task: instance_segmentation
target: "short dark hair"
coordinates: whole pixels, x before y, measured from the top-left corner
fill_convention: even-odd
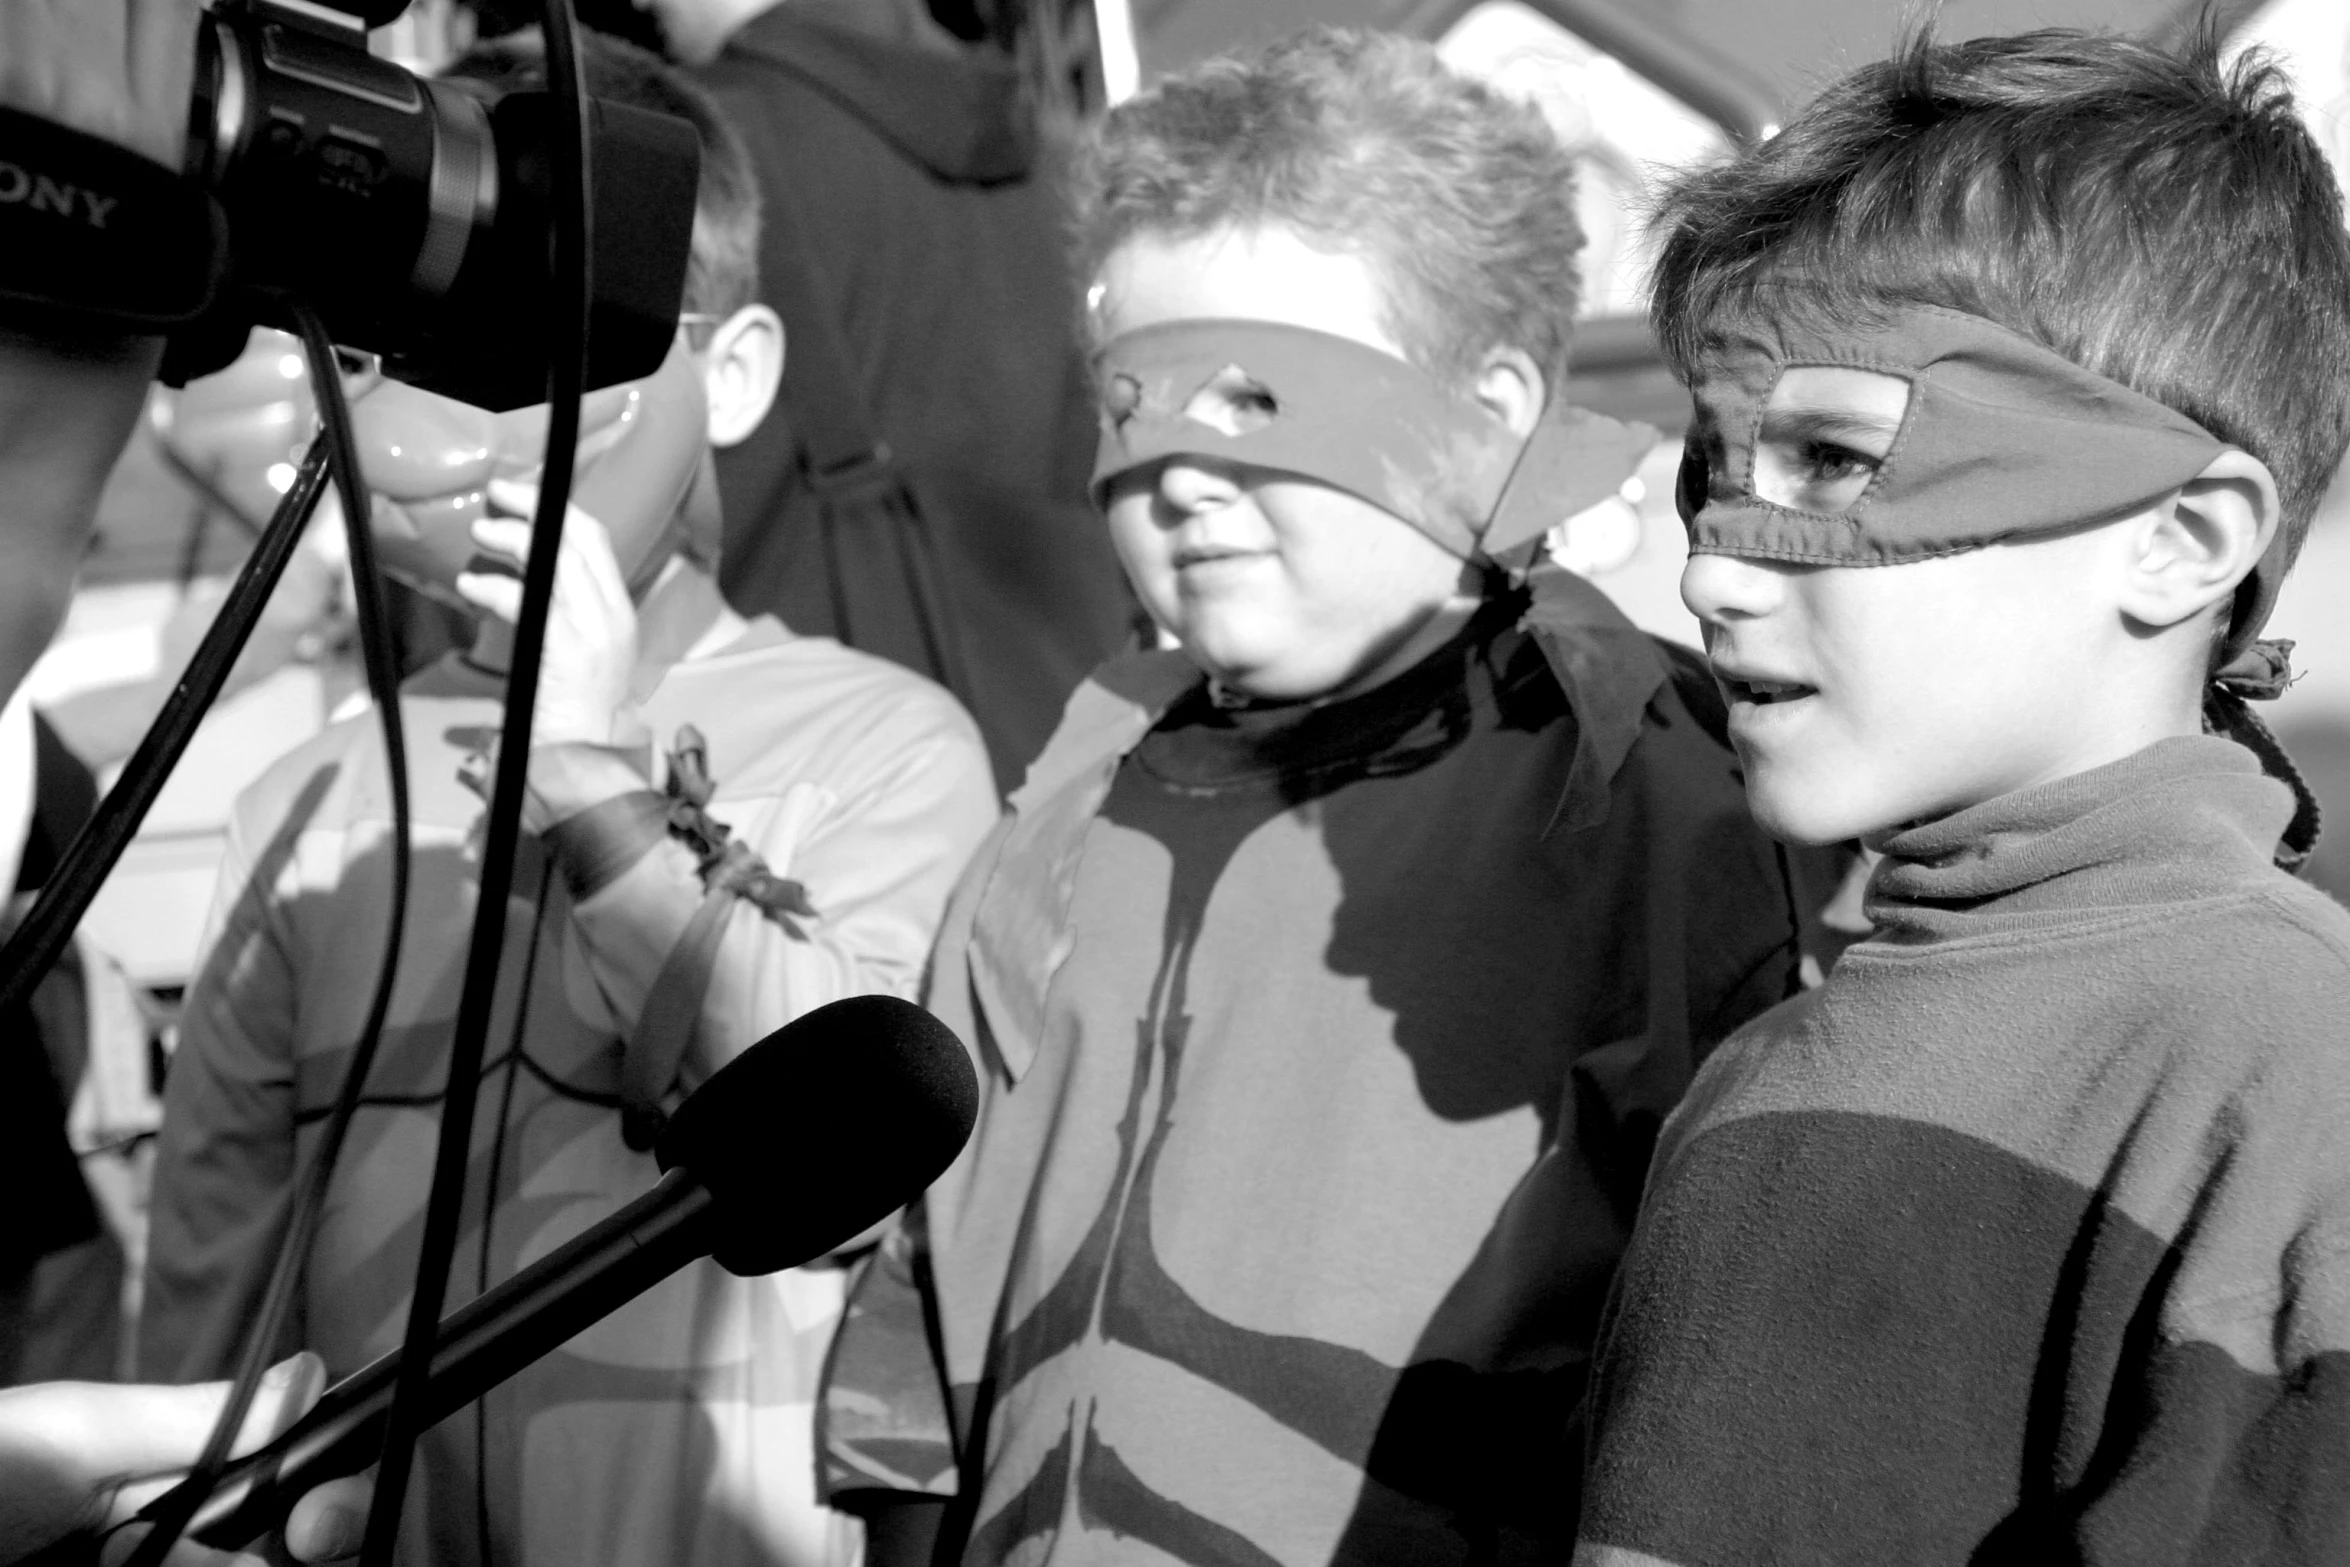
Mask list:
[[[627,106],[671,115],[692,125],[700,140],[702,155],[684,305],[687,312],[727,317],[756,298],[760,214],[758,185],[742,140],[710,96],[660,57],[620,39],[592,31],[580,33],[582,61],[589,93]],[[536,27],[477,44],[442,73],[449,79],[481,83],[494,93],[544,89],[544,45]]]
[[[1719,321],[1742,310],[1866,316],[1890,306],[1923,302],[1986,317],[2184,414],[2263,461],[2274,475],[2294,551],[2350,439],[2350,242],[2330,165],[2295,114],[2283,71],[2257,55],[2226,68],[2208,27],[2177,53],[2134,40],[2058,29],[1940,45],[1925,31],[1830,87],[1777,135],[1725,165],[1683,176],[1661,200],[1651,317],[1668,356],[1685,375]]]
[[[1578,298],[1582,233],[1576,213],[1573,159],[1538,111],[1446,66],[1425,42],[1391,34],[1320,26],[1251,53],[1215,58],[1169,76],[1111,111],[1087,143],[1074,170],[1074,233],[1080,277],[1092,278],[1111,251],[1140,233],[1186,238],[1218,229],[1272,222],[1365,258],[1386,287],[1396,337],[1423,369],[1464,378],[1493,347],[1516,347],[1533,357],[1560,396]]]

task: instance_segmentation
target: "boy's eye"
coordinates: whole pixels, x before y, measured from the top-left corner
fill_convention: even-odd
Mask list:
[[[354,400],[364,395],[382,379],[380,355],[338,346],[334,350],[334,356],[343,381],[346,398]]]
[[[1265,427],[1280,415],[1279,400],[1272,390],[1236,364],[1220,371],[1196,391],[1183,409],[1184,416],[1229,436],[1236,436]]]
[[[1838,442],[1800,435],[1776,439],[1767,423],[1755,451],[1754,490],[1758,498],[1799,511],[1830,514],[1843,512],[1858,502],[1880,465],[1880,458]]]
[[[1101,400],[1104,413],[1113,426],[1122,427],[1139,411],[1142,398],[1141,384],[1135,377],[1122,373],[1109,376],[1102,386]]]
[[[1799,455],[1807,481],[1816,486],[1837,485],[1855,476],[1873,474],[1880,465],[1878,459],[1831,442],[1820,441],[1808,444]]]
[[[1754,453],[1753,489],[1758,498],[1793,509],[1816,513],[1840,513],[1857,504],[1890,453],[1907,406],[1909,383],[1898,376],[1841,367],[1794,367],[1783,372],[1765,408]]]
[[[1677,513],[1685,524],[1693,521],[1708,503],[1714,467],[1720,460],[1718,435],[1703,427],[1693,427],[1685,436],[1682,456],[1676,477],[1675,500]]]

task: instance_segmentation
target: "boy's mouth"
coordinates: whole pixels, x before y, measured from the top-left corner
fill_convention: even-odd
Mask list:
[[[1816,694],[1817,688],[1801,683],[1719,675],[1719,680],[1731,702],[1771,705],[1794,701]]]
[[[1172,562],[1177,570],[1235,560],[1251,559],[1265,552],[1218,545],[1186,546],[1176,551]]]

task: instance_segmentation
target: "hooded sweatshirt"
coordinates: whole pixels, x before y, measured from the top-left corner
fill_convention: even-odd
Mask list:
[[[2270,864],[2293,799],[2231,741],[2169,739],[2105,768],[1993,800],[1891,838],[1870,893],[1875,935],[1847,950],[1825,985],[1762,1017],[1716,1053],[1663,1135],[1596,1369],[1580,1565],[1679,1563],[2312,1563],[2350,1560],[2350,914]]]
[[[745,613],[772,612],[799,633],[829,635],[922,669],[920,619],[943,620],[963,670],[956,687],[986,736],[1000,788],[1010,789],[1050,733],[1071,690],[1129,637],[1134,610],[1104,529],[1086,496],[1099,419],[1078,336],[1080,293],[1065,251],[1059,188],[1018,68],[999,51],[920,42],[922,28],[878,0],[790,0],[749,20],[700,77],[745,140],[761,191],[760,295],[785,315],[787,360],[778,404],[756,433],[716,456],[727,526],[720,576],[729,599]],[[871,518],[852,528],[828,516],[825,481],[808,472],[811,422],[848,399],[919,500],[927,559],[901,562]],[[834,384],[816,333],[834,332],[854,386]],[[831,305],[821,325],[786,303],[803,290]]]

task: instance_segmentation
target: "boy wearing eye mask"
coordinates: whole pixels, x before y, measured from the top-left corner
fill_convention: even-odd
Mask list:
[[[1595,1375],[1579,1563],[2336,1563],[2350,1553],[2350,915],[2286,873],[2311,847],[2315,806],[2244,701],[2282,688],[2286,647],[2257,637],[2350,431],[2350,250],[2332,177],[2272,67],[2073,33],[2044,33],[1940,47],[1923,37],[1834,87],[1775,139],[1681,184],[1664,209],[1654,318],[1697,406],[1680,488],[1693,549],[1682,593],[1701,621],[1759,820],[1795,844],[1860,837],[1883,853],[1866,903],[1876,934],[1846,951],[1824,985],[1752,1025],[1718,1051],[1663,1134]]]
[[[666,1109],[729,1059],[796,1016],[849,994],[913,993],[955,878],[998,814],[977,730],[950,695],[896,665],[726,609],[712,577],[718,531],[709,451],[759,424],[781,371],[781,325],[753,296],[758,208],[743,153],[709,101],[641,50],[590,39],[589,91],[694,123],[705,148],[682,326],[655,373],[587,396],[541,672],[520,855],[483,1074],[451,1310],[647,1189],[660,1176],[650,1149]],[[741,1280],[705,1260],[652,1288],[425,1435],[403,1554],[447,1567],[546,1561],[574,1567],[850,1567],[857,1530],[813,1495],[813,1390],[846,1287],[835,1266]],[[141,1349],[150,1374],[182,1381],[225,1375],[279,1245],[290,1186],[341,1083],[374,991],[388,903],[389,806],[374,715],[338,723],[282,760],[238,803],[215,917],[168,1081]],[[494,415],[392,381],[355,382],[352,413],[386,567],[478,611],[478,640],[403,685],[415,853],[398,986],[306,1277],[294,1330],[339,1376],[398,1346],[405,1319],[475,890],[482,818],[546,428],[544,407]],[[489,91],[535,88],[544,67],[529,39],[478,49],[452,73]]]
[[[1712,692],[1578,578],[1525,566],[1547,528],[1616,489],[1643,441],[1562,401],[1577,281],[1571,163],[1537,115],[1445,71],[1421,43],[1327,31],[1172,78],[1109,116],[1078,187],[1104,423],[1094,490],[1135,590],[1178,647],[1105,666],[1080,693],[951,907],[927,1000],[977,1046],[987,1093],[974,1142],[861,1284],[825,1402],[835,1502],[875,1518],[875,1561],[932,1560],[928,1531],[942,1519],[963,1561],[1360,1563],[1557,1560],[1572,1537],[1572,1429],[1600,1297],[1626,1231],[1654,1127],[1714,1040],[1795,984],[1790,905],[1772,849],[1744,819],[1729,753],[1707,727]]]

